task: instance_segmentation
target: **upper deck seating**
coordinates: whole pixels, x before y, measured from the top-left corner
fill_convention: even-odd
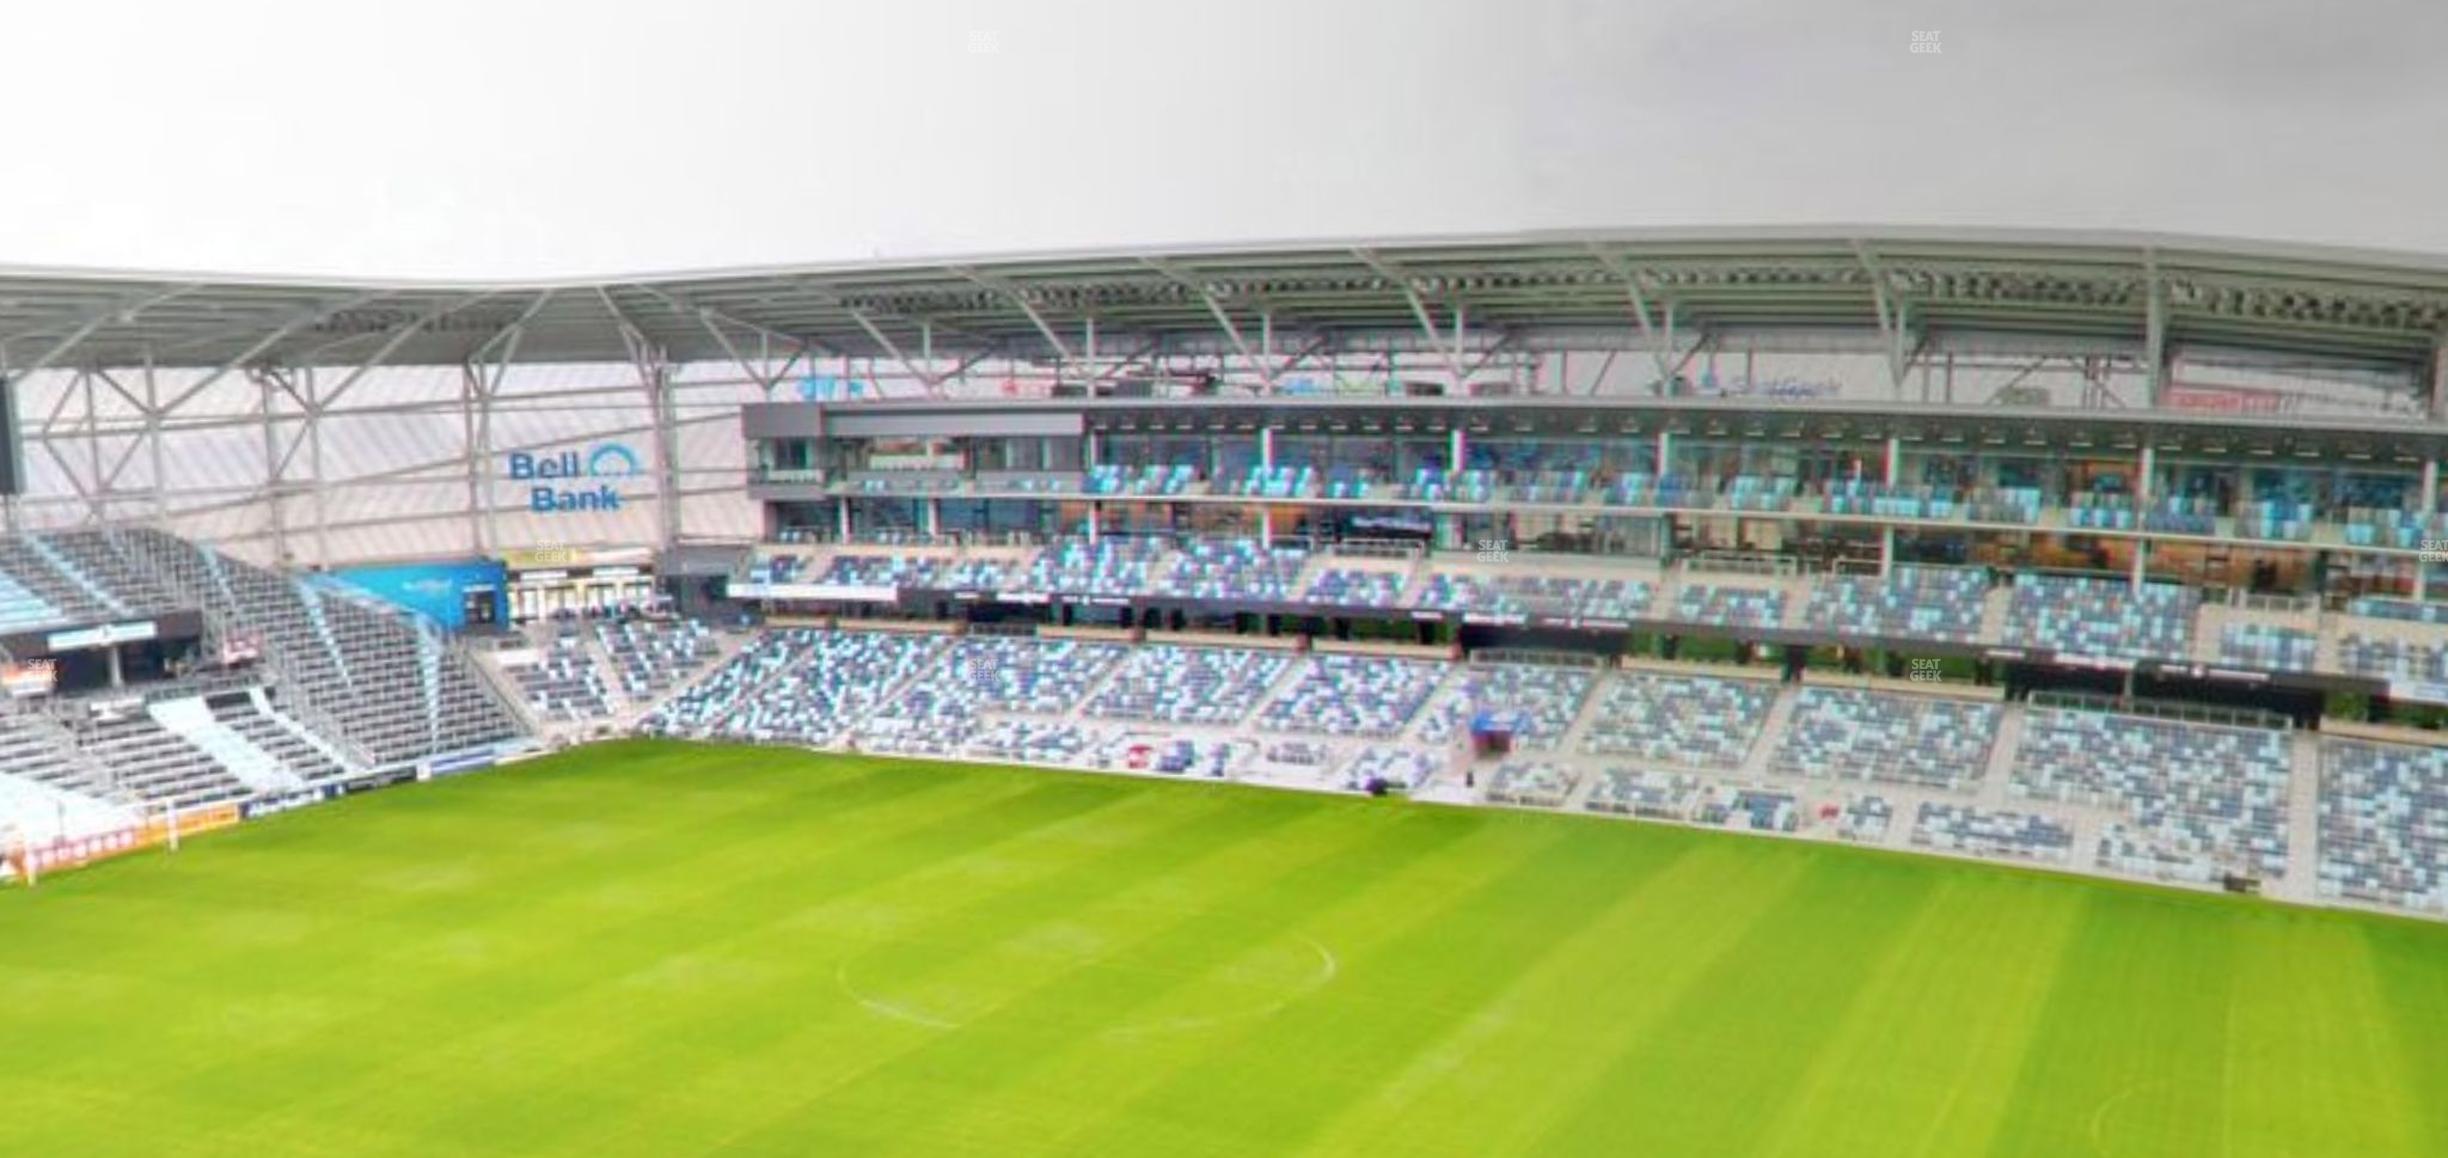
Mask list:
[[[1805,616],[1812,626],[1855,637],[1928,639],[1968,643],[1979,638],[1989,580],[1979,569],[1926,567],[1898,564],[1885,576],[1829,576],[1814,583]]]
[[[1783,590],[1701,582],[1685,581],[1678,590],[1673,617],[1688,622],[1725,627],[1774,627],[1783,624],[1786,607],[1786,594]]]
[[[2026,574],[2017,577],[2009,606],[2003,642],[2011,646],[2037,647],[2074,655],[2125,658],[2189,659],[2200,590],[2171,584],[2147,583],[2138,592],[2128,583],[2117,580],[2051,577]]]

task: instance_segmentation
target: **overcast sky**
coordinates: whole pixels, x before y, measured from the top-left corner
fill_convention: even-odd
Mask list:
[[[2028,0],[1197,0],[664,0],[421,0],[417,3],[9,1],[4,167],[0,167],[0,264],[409,277],[541,277],[1094,247],[1625,226],[1884,223],[2131,228],[2448,252],[2448,4],[2435,0]],[[1938,53],[1912,52],[1915,31],[1937,33]]]

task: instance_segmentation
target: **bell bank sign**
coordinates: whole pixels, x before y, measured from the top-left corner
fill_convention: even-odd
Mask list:
[[[512,451],[506,455],[507,476],[511,481],[528,484],[528,510],[539,515],[623,510],[623,496],[616,481],[641,475],[641,464],[634,450],[620,443],[605,442],[587,451],[569,450],[553,452]]]

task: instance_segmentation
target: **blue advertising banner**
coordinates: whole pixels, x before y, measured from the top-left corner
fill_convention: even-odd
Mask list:
[[[507,623],[506,567],[499,560],[481,560],[363,567],[330,572],[330,577],[431,620],[438,626],[454,629],[466,626],[466,608],[470,592],[484,592],[494,604],[494,622]]]
[[[513,450],[505,456],[505,473],[508,480],[528,484],[528,508],[532,513],[548,515],[593,511],[619,511],[624,509],[624,481],[643,475],[643,463],[635,450],[619,442],[603,442],[585,451],[570,449],[554,451]]]

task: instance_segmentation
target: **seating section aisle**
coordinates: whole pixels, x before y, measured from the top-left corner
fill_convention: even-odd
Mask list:
[[[110,533],[102,531],[49,532],[29,542],[96,600],[121,613],[131,615],[156,614],[176,608],[181,602],[174,593],[113,543]]]
[[[0,539],[0,630],[19,630],[29,627],[77,622],[96,622],[121,614],[106,603],[106,594],[66,572],[57,553],[46,549],[36,536],[12,536]]]
[[[15,632],[28,631],[60,624],[68,618],[59,608],[41,597],[12,575],[0,572],[0,632]]]

